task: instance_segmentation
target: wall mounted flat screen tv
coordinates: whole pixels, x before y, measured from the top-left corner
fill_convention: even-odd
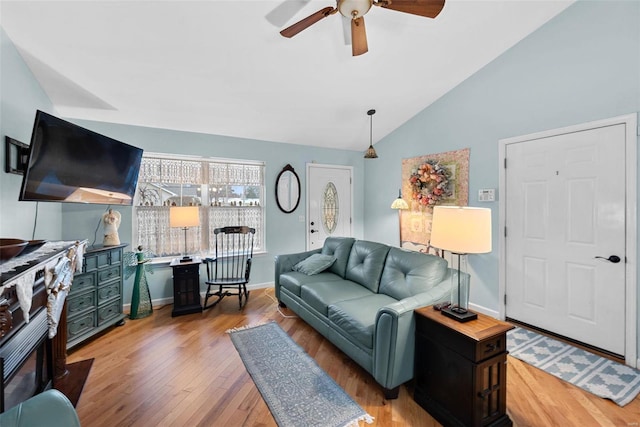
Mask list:
[[[131,205],[135,192],[143,150],[89,130],[38,110],[36,114],[30,145],[28,160],[19,197],[20,201],[40,201]]]

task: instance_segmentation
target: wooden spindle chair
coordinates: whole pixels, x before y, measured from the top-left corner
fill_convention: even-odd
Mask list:
[[[253,252],[255,229],[245,226],[228,226],[214,229],[215,243],[215,258],[205,258],[202,262],[206,264],[207,274],[207,279],[205,283],[207,287],[204,304],[204,309],[215,307],[224,297],[237,295],[239,299],[239,309],[241,310],[248,300],[249,294],[247,287],[250,275]],[[217,297],[213,303],[208,302],[210,297]]]

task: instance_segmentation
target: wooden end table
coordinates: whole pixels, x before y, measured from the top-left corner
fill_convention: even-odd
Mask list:
[[[173,305],[172,317],[193,313],[202,312],[201,298],[200,293],[200,279],[199,272],[201,260],[195,257],[190,261],[186,262],[182,262],[178,259],[173,260],[170,265],[173,271],[174,304]]]
[[[432,307],[416,309],[415,378],[414,400],[444,426],[511,426],[512,422],[506,413],[506,378],[507,368],[506,361],[507,351],[506,332],[515,326],[478,313],[478,319],[462,323],[443,315]]]

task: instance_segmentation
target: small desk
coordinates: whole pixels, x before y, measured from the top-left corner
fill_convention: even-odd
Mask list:
[[[181,262],[180,259],[174,259],[170,265],[173,271],[174,305],[172,313],[172,317],[191,313],[202,312],[199,271],[201,262],[199,258],[193,257],[192,261],[186,262]]]
[[[478,313],[478,319],[462,323],[445,316],[431,307],[416,309],[415,378],[414,400],[444,426],[511,426],[512,422],[506,412],[506,381],[507,367],[506,363],[507,349],[506,332],[515,326]]]

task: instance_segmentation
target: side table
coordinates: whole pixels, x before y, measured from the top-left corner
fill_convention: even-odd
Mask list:
[[[432,307],[416,309],[415,378],[414,400],[444,426],[511,426],[512,422],[506,413],[506,383],[507,367],[506,363],[507,349],[506,332],[515,326],[478,313],[477,320],[462,323],[442,315]]]
[[[199,273],[201,262],[199,258],[194,257],[190,262],[180,262],[180,259],[173,260],[170,265],[173,270],[173,281],[174,297],[172,317],[180,315],[194,313],[202,311],[200,291],[200,278]]]

